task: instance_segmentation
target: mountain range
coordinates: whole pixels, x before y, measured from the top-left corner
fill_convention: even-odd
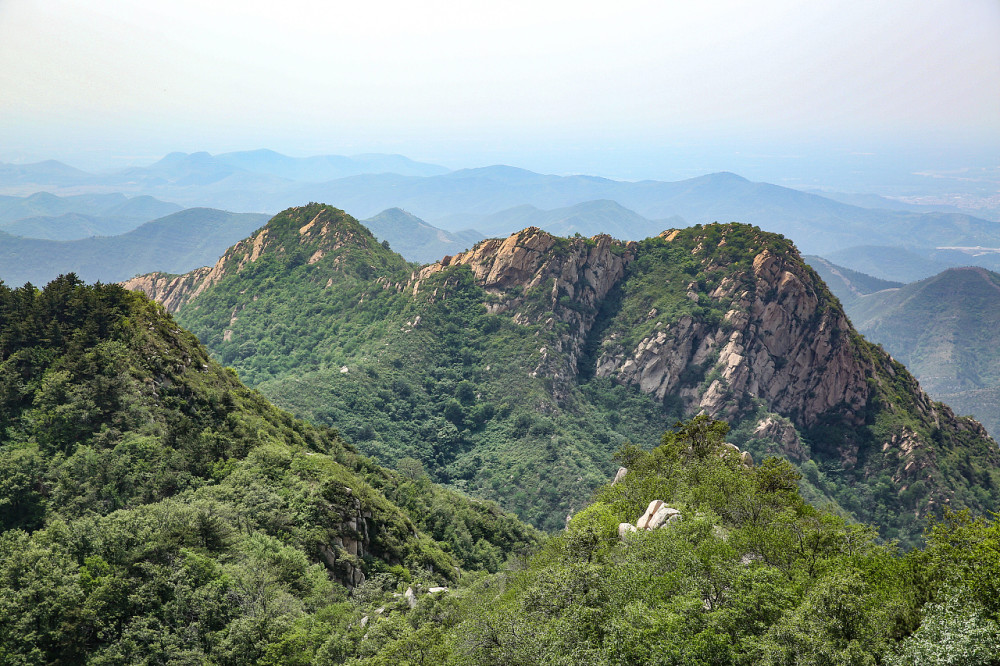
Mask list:
[[[703,415],[676,425],[649,452],[628,444],[618,452],[622,466],[556,534],[542,535],[496,507],[432,484],[415,458],[398,460],[395,473],[358,454],[337,432],[293,418],[245,386],[158,305],[114,285],[87,286],[65,275],[43,289],[0,287],[0,398],[0,649],[4,663],[176,663],[444,666],[566,664],[662,664],[664,655],[683,655],[683,663],[742,664],[849,663],[915,664],[931,653],[968,666],[993,662],[998,639],[994,524],[959,513],[934,526],[924,550],[907,551],[879,541],[874,529],[809,505],[798,488],[798,474],[788,461],[772,457],[757,464],[730,442],[728,425]],[[972,473],[980,459],[962,460]]]
[[[119,193],[109,194],[77,195],[61,197],[44,192],[39,192],[26,197],[0,196],[0,229],[11,235],[52,240],[72,240],[95,236],[117,235],[132,230],[142,223],[183,210],[179,205],[160,201],[148,196],[137,196],[129,198]]]
[[[973,415],[985,425],[990,432],[1000,432],[1000,375],[997,356],[996,333],[1000,326],[1000,275],[979,267],[949,268],[934,276],[905,285],[888,283],[841,268],[817,258],[810,263],[822,274],[827,271],[837,274],[827,281],[838,294],[852,322],[866,338],[879,343],[917,376],[924,389],[937,399],[946,401],[960,413]]]
[[[117,236],[95,237],[69,241],[49,240],[19,237],[0,232],[0,279],[9,284],[45,284],[61,274],[73,272],[85,280],[111,282],[123,280],[156,266],[172,272],[182,272],[214,262],[224,248],[261,226],[268,218],[264,215],[194,208],[181,211],[146,223],[131,231]]]
[[[955,417],[948,407],[930,400],[903,366],[853,331],[840,305],[787,239],[747,225],[717,224],[670,230],[643,241],[617,241],[608,236],[560,238],[535,228],[480,243],[470,250],[416,270],[343,211],[313,203],[281,213],[251,237],[230,248],[216,264],[182,276],[152,274],[126,283],[163,303],[221,359],[271,400],[312,421],[338,427],[365,452],[391,464],[405,457],[418,460],[434,480],[499,503],[535,525],[554,530],[612,471],[611,454],[628,442],[648,442],[677,419],[699,411],[726,419],[732,424],[732,441],[757,457],[777,451],[801,466],[807,496],[879,524],[887,537],[918,539],[923,518],[944,506],[994,507],[991,480],[997,466],[997,446],[976,421]]]
[[[993,664],[1000,643],[999,524],[982,516],[997,509],[1000,452],[979,424],[928,398],[905,367],[853,331],[839,302],[787,239],[745,224],[712,224],[670,229],[637,242],[605,235],[560,237],[533,226],[417,267],[341,210],[314,203],[284,211],[208,265],[185,275],[147,275],[129,282],[164,303],[113,285],[86,286],[69,274],[43,288],[0,286],[0,600],[0,661],[15,663],[215,663],[396,665],[737,664],[929,663]],[[986,307],[999,276],[973,270],[912,289],[903,309],[950,298],[955,318]],[[907,291],[811,257],[852,302]],[[410,233],[410,248],[455,241],[400,209],[379,215]],[[495,497],[550,534],[536,531],[481,497]],[[265,393],[312,421],[312,425],[269,403]],[[166,309],[189,324],[212,348],[201,345]],[[359,453],[359,447],[393,466],[394,471]],[[933,323],[941,307],[922,312]]]
[[[677,217],[692,223],[740,221],[793,238],[801,250],[820,255],[861,245],[906,243],[920,248],[1000,246],[997,223],[954,212],[867,208],[767,183],[755,183],[730,173],[717,173],[677,182],[646,181],[628,182],[595,177],[545,175],[503,165],[446,172],[440,167],[415,163],[396,156],[290,158],[268,151],[215,155],[174,153],[147,167],[134,167],[111,174],[86,174],[57,163],[0,167],[1,194],[109,192],[151,196],[185,205],[268,213],[305,201],[337,201],[354,216],[365,219],[389,208],[401,208],[429,223],[453,231],[474,227],[474,221],[506,211],[508,219],[531,210],[509,211],[527,205],[546,212],[595,201],[612,202],[628,211],[618,223],[630,229],[638,217],[656,221]],[[590,232],[595,228],[563,220],[559,233],[569,231],[573,224]],[[318,180],[355,169],[354,174]]]
[[[650,220],[610,200],[583,201],[571,206],[549,210],[542,210],[527,204],[504,210],[488,215],[457,214],[438,220],[437,224],[449,228],[465,224],[490,237],[505,236],[525,228],[534,226],[560,236],[608,234],[620,239],[637,240],[655,235],[665,228],[686,225],[685,221],[678,216],[665,220]]]

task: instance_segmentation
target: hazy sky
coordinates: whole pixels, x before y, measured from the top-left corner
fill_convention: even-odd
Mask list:
[[[663,176],[671,171],[727,168],[726,160],[790,160],[825,151],[850,161],[869,152],[913,157],[913,168],[987,160],[1000,165],[1000,0],[864,0],[809,2],[801,0],[509,1],[396,1],[214,0],[0,0],[0,160],[55,157],[83,165],[106,157],[152,159],[172,150],[220,152],[268,147],[290,154],[394,152],[455,167],[503,162],[553,172],[590,172],[623,177]]]

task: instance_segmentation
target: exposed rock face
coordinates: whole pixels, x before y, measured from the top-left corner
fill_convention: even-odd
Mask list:
[[[773,440],[791,459],[802,460],[807,456],[796,431],[831,422],[852,428],[864,427],[868,408],[880,387],[871,379],[895,375],[898,367],[884,354],[870,352],[855,334],[839,304],[788,243],[788,251],[775,245],[762,233],[728,265],[719,255],[730,226],[717,246],[696,241],[693,249],[683,246],[704,273],[720,272],[725,276],[707,292],[698,293],[695,282],[660,287],[681,292],[692,304],[726,313],[718,320],[689,314],[669,318],[655,308],[630,326],[651,329],[650,333],[629,347],[620,342],[629,336],[600,330],[599,351],[592,369],[595,375],[632,385],[662,401],[679,396],[686,411],[734,421],[760,403],[792,423],[759,423],[757,436]],[[579,364],[587,338],[600,328],[601,307],[611,291],[638,276],[632,266],[645,250],[644,244],[617,242],[608,237],[558,239],[534,227],[507,238],[484,241],[469,251],[427,266],[413,274],[406,289],[418,294],[422,280],[451,266],[469,266],[476,280],[491,297],[484,305],[493,313],[508,312],[516,323],[539,325],[561,331],[554,344],[539,347],[539,362],[530,375],[550,378],[555,401],[564,401],[580,370]],[[956,421],[948,408],[934,405],[909,375],[902,382],[913,395],[910,407],[930,422]],[[847,469],[857,464],[858,450],[849,443],[836,452]],[[691,243],[689,235],[673,229],[660,235],[665,243]],[[754,465],[749,452],[738,452],[744,466]],[[751,261],[739,261],[750,251]]]
[[[158,301],[170,312],[177,312],[207,289],[217,284],[230,272],[240,272],[246,265],[256,262],[262,255],[268,244],[269,229],[265,227],[257,233],[233,246],[211,267],[200,268],[181,276],[176,276],[160,273],[154,273],[135,277],[121,284],[127,289],[142,291],[152,299]]]
[[[607,353],[598,360],[597,374],[635,385],[661,399],[679,390],[689,410],[729,419],[738,413],[740,401],[748,397],[763,399],[773,411],[786,415],[802,427],[815,425],[821,414],[838,407],[856,424],[861,424],[869,392],[866,380],[872,370],[856,360],[849,334],[850,326],[841,309],[822,307],[815,286],[803,263],[776,255],[766,249],[754,258],[751,273],[728,277],[709,296],[726,306],[727,315],[715,328],[686,315],[673,325],[667,324],[632,349]],[[686,367],[702,364],[715,353],[719,354],[714,366],[722,372],[702,392],[680,385]]]
[[[635,385],[660,400],[679,393],[688,412],[703,412],[721,418],[734,418],[749,399],[762,399],[771,410],[791,418],[797,426],[808,428],[833,409],[854,425],[862,423],[870,389],[865,379],[874,372],[856,357],[844,312],[821,298],[813,275],[797,256],[784,256],[765,248],[756,255],[748,272],[731,274],[707,296],[725,307],[726,316],[715,326],[688,315],[667,322],[654,308],[647,319],[658,323],[653,332],[629,350],[606,340],[595,366],[596,375]],[[560,336],[554,348],[540,348],[540,360],[533,374],[553,378],[553,396],[560,401],[567,392],[560,388],[576,378],[578,361],[604,298],[624,279],[641,246],[633,242],[624,244],[602,235],[589,239],[558,239],[534,227],[507,238],[486,240],[469,251],[427,266],[414,274],[407,288],[418,294],[422,280],[450,266],[468,265],[479,284],[492,296],[486,307],[492,312],[513,312],[516,323],[569,324],[567,333]],[[703,389],[683,382],[686,371],[709,363],[720,372]],[[542,311],[530,307],[542,287],[548,307]],[[684,293],[695,303],[702,299],[690,284]],[[673,241],[679,232],[664,232],[663,239]]]
[[[662,500],[653,500],[649,505],[646,511],[636,522],[635,527],[639,530],[649,530],[658,528],[671,521],[680,519],[680,511],[676,509],[666,506]]]
[[[161,273],[152,273],[135,277],[122,283],[126,289],[144,292],[150,298],[162,304],[168,311],[173,313],[178,311],[211,284],[208,280],[208,276],[217,268],[218,263],[215,268],[203,267],[180,276]]]
[[[369,552],[371,543],[370,532],[370,523],[373,515],[371,511],[363,508],[360,499],[353,497],[346,508],[341,513],[340,534],[332,539],[332,543],[320,545],[320,553],[326,565],[338,580],[350,588],[358,587],[366,580],[362,570],[361,561]],[[345,492],[349,497],[353,494],[350,488],[344,488]]]
[[[543,324],[552,330],[557,323],[567,324],[566,333],[559,336],[554,349],[544,348],[533,375],[551,377],[554,381],[554,396],[558,401],[566,397],[565,385],[576,378],[578,363],[587,335],[594,324],[602,300],[623,279],[637,247],[635,242],[622,243],[606,235],[584,238],[560,239],[533,226],[505,239],[492,239],[481,242],[470,250],[425,267],[413,275],[409,288],[418,293],[421,281],[449,266],[469,266],[478,283],[494,298],[485,305],[491,313],[514,312],[514,321],[523,324]],[[533,308],[539,297],[545,299],[546,309]]]

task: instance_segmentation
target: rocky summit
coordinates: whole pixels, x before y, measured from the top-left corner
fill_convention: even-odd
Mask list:
[[[702,412],[731,423],[730,440],[758,460],[772,453],[787,456],[800,468],[804,495],[879,524],[887,536],[916,539],[926,517],[946,506],[997,509],[992,488],[1000,461],[997,447],[980,425],[929,399],[906,369],[853,330],[840,304],[788,240],[747,225],[717,224],[670,230],[642,241],[620,242],[607,236],[560,238],[531,227],[509,237],[482,241],[470,250],[417,269],[407,264],[341,211],[316,204],[283,212],[253,237],[231,248],[215,267],[183,276],[144,276],[127,283],[164,303],[220,357],[271,399],[302,416],[337,427],[367,453],[392,464],[403,458],[417,461],[438,481],[499,502],[537,525],[556,529],[616,467],[612,455],[628,443],[648,445],[679,418]]]

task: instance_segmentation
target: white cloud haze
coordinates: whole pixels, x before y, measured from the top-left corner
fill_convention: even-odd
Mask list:
[[[744,151],[838,143],[847,151],[864,152],[869,144],[1000,147],[1000,3],[995,0],[907,0],[804,3],[798,0],[734,1],[504,2],[363,2],[262,1],[0,0],[0,158],[13,153],[60,156],[93,152],[157,156],[169,150],[224,152],[265,146],[293,154],[389,151],[457,165],[504,161],[574,172],[574,164],[626,163],[629,155],[670,154],[670,146],[738,146]]]

